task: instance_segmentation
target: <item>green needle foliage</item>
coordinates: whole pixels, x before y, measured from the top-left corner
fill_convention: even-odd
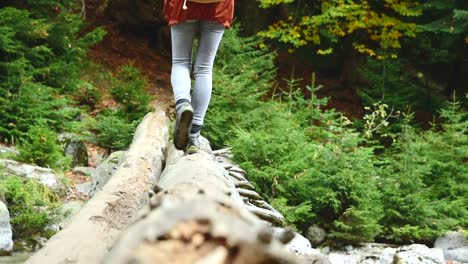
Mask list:
[[[123,65],[114,78],[111,75],[110,82],[112,86],[109,91],[117,103],[117,107],[113,109],[107,109],[100,112],[95,119],[89,119],[86,126],[93,132],[88,135],[89,140],[100,146],[108,149],[112,151],[125,149],[128,148],[132,140],[136,127],[147,113],[152,111],[151,102],[153,98],[146,90],[147,80],[144,76],[142,76],[138,69],[131,65]]]
[[[61,215],[59,211],[60,199],[58,195],[47,187],[34,180],[29,180],[15,176],[5,175],[0,170],[0,194],[5,200],[8,205],[11,217],[11,223],[14,230],[14,239],[31,237],[35,235],[48,236],[52,234],[47,234],[46,227],[58,222]]]
[[[58,134],[46,126],[39,125],[30,128],[27,137],[20,142],[19,141],[18,149],[20,153],[18,159],[23,162],[44,167],[50,167],[54,169],[62,170],[62,171],[70,168],[72,159],[70,156],[65,156],[58,141]]]
[[[265,101],[261,100],[269,89],[274,71],[272,61],[274,54],[256,49],[258,42],[254,39],[249,39],[249,45],[244,45],[242,51],[234,49],[242,41],[234,30],[228,32],[218,58],[218,76],[215,84],[214,95],[207,121],[207,135],[216,143],[221,142],[232,147],[236,159],[248,172],[250,178],[264,195],[285,214],[288,222],[300,229],[306,228],[310,223],[319,223],[330,232],[332,237],[352,242],[371,240],[379,234],[381,228],[378,222],[382,216],[382,209],[377,184],[377,175],[374,168],[376,160],[373,154],[373,148],[360,146],[364,141],[350,126],[350,122],[340,114],[330,110],[322,110],[327,101],[322,99],[303,100],[293,83],[285,90],[289,92],[275,95],[275,100]],[[255,54],[256,62],[233,59],[244,54]]]
[[[258,40],[238,38],[236,29],[227,32],[218,58],[214,92],[204,131],[216,147],[231,146],[236,161],[248,172],[248,177],[256,186],[259,192],[284,214],[288,222],[303,232],[312,224],[318,225],[328,231],[328,240],[355,243],[378,240],[402,243],[413,242],[429,243],[444,231],[467,227],[467,208],[468,186],[466,161],[467,137],[467,114],[454,102],[440,112],[443,123],[428,131],[419,131],[411,123],[410,115],[396,124],[390,124],[396,116],[377,105],[365,120],[375,120],[372,124],[356,130],[351,121],[336,111],[326,109],[327,99],[319,99],[314,95],[318,88],[313,84],[306,88],[313,93],[310,99],[304,99],[294,79],[288,81],[287,87],[276,89],[270,99],[266,96],[272,86],[273,64],[274,54],[258,48]],[[384,136],[394,140],[384,148],[377,139]],[[250,54],[254,54],[256,61],[252,61]],[[243,59],[235,60],[240,55]]]
[[[52,133],[70,129],[73,120],[80,114],[80,110],[73,105],[71,97],[79,87],[80,68],[88,47],[101,39],[104,34],[103,30],[98,29],[84,35],[80,33],[84,25],[79,16],[74,14],[70,8],[74,5],[74,1],[30,1],[26,3],[22,1],[8,1],[1,4],[0,17],[0,141],[14,144],[20,141],[23,146],[23,159],[45,166],[56,167],[63,167],[60,161],[54,159],[57,152],[47,152],[48,148],[55,144],[55,139],[46,147],[42,147],[36,139],[39,136],[35,127],[40,123],[46,138]],[[29,11],[19,7],[40,7]],[[45,157],[50,154],[50,158]]]

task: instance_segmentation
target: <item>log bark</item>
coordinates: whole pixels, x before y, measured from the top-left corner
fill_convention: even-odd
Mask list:
[[[192,155],[186,155],[170,146],[166,166],[157,185],[154,189],[156,193],[151,199],[148,205],[142,209],[136,221],[126,229],[122,233],[116,244],[106,257],[103,262],[108,264],[125,263],[198,263],[208,264],[213,263],[301,263],[300,259],[286,250],[285,244],[286,240],[278,238],[274,235],[272,226],[261,220],[248,210],[225,169],[213,156],[203,151]]]
[[[50,239],[44,247],[29,259],[26,263],[32,264],[57,263],[84,263],[88,264],[99,263],[103,257],[114,243],[117,236],[126,225],[133,219],[137,212],[147,201],[147,192],[156,181],[162,170],[164,157],[164,150],[168,141],[168,121],[164,112],[160,111],[147,115],[138,127],[135,134],[134,139],[126,156],[113,176],[98,194],[91,198],[87,203],[65,228]]]

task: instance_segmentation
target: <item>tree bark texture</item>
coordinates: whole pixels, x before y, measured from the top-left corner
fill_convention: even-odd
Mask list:
[[[44,247],[29,259],[26,263],[31,264],[40,264],[49,263],[53,264],[64,263],[80,263],[87,264],[100,263],[102,258],[113,244],[117,236],[121,231],[134,217],[143,204],[147,203],[147,191],[153,186],[163,167],[164,151],[168,141],[168,121],[164,112],[161,111],[147,115],[137,129],[131,146],[126,156],[113,176],[100,192],[95,195],[64,229],[51,238]]]
[[[247,209],[244,199],[237,190],[227,170],[216,160],[214,156],[204,151],[191,155],[186,155],[170,146],[165,169],[154,189],[154,194],[146,207],[141,210],[135,222],[123,231],[116,244],[106,257],[103,263],[198,263],[202,264],[219,263],[301,263],[300,259],[286,250],[284,243],[291,241],[284,236],[275,236],[271,225],[260,219]]]

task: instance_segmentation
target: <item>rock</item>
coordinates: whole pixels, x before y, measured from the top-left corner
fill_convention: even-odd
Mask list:
[[[82,174],[91,178],[93,174],[96,170],[96,168],[90,167],[74,167],[72,170],[73,173],[78,173]]]
[[[459,232],[454,232],[452,231],[447,233],[442,237],[438,238],[435,242],[434,247],[442,249],[444,253],[445,259],[451,261],[456,261],[464,263],[468,263],[468,240],[463,234]]]
[[[332,253],[328,255],[328,258],[331,264],[353,264],[357,263],[356,258],[352,256],[345,254],[336,253]]]
[[[305,263],[322,264],[331,264],[330,260],[325,256],[320,254],[316,254],[310,257],[306,258],[305,259]]]
[[[380,254],[376,253],[372,254],[364,250],[364,251],[359,250],[357,251],[354,250],[347,253],[343,252],[335,252],[328,255],[330,263],[335,264],[391,264],[393,256],[389,258],[384,256],[380,256]]]
[[[404,246],[397,249],[397,251],[394,257],[393,264],[445,264],[444,254],[442,249],[435,248],[431,249],[424,245],[418,244],[414,244],[412,245]]]
[[[294,232],[294,237],[290,242],[286,244],[288,250],[295,252],[295,254],[300,255],[308,255],[316,254],[320,253],[316,250],[312,249],[310,242],[304,237],[298,233]],[[281,228],[274,228],[275,235],[277,235],[283,232],[284,232],[285,229]]]
[[[383,244],[371,243],[373,244],[366,244],[361,247],[353,247],[349,246],[345,247],[345,251],[335,251],[329,254],[329,259],[332,264],[384,264],[392,264],[396,249],[394,248],[387,247]]]
[[[10,255],[13,248],[12,233],[12,229],[10,223],[10,215],[7,207],[4,203],[0,201],[0,256],[9,255]]]
[[[92,193],[92,189],[93,183],[91,182],[86,182],[84,183],[75,185],[75,188],[77,192],[88,197],[90,197],[91,193]]]
[[[326,233],[325,230],[324,230],[319,227],[315,225],[311,225],[307,230],[306,234],[306,238],[311,242],[312,246],[317,247],[324,241],[326,237]]]
[[[99,164],[96,169],[89,169],[88,171],[90,174],[91,182],[76,185],[77,191],[86,195],[90,197],[94,196],[107,182],[111,177],[117,168],[127,152],[125,151],[117,151],[110,154],[108,158]]]
[[[72,166],[80,166],[78,165],[84,166],[88,165],[88,154],[86,146],[83,140],[73,134],[69,133],[63,133],[59,135],[58,139],[61,144],[62,150],[66,156],[72,156]]]
[[[439,238],[435,241],[434,248],[439,248],[445,250],[447,250],[459,248],[468,246],[468,239],[462,233],[458,232],[450,231],[451,232],[447,232],[444,236]]]
[[[4,159],[0,159],[0,166],[5,167],[7,173],[18,176],[30,179],[36,179],[41,183],[55,190],[64,188],[63,184],[54,173],[50,168],[44,168],[27,164],[20,163],[16,161]]]
[[[321,253],[324,254],[329,254],[330,252],[330,247],[326,246],[326,247],[321,248]]]
[[[444,255],[446,260],[450,261],[454,261],[464,263],[468,263],[468,247],[462,247],[454,249],[444,251]]]
[[[34,243],[34,247],[33,247],[35,252],[40,250],[40,249],[44,247],[48,240],[47,238],[39,236],[34,236],[36,237],[31,238],[33,245]]]
[[[19,155],[19,151],[13,148],[8,147],[0,146],[0,157],[3,153],[3,155],[8,156],[14,156]]]

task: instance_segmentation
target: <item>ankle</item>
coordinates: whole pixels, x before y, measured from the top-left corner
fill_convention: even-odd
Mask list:
[[[179,110],[182,106],[186,104],[190,104],[190,101],[187,99],[181,99],[177,100],[175,107],[177,113],[178,110],[179,112]]]
[[[199,135],[202,128],[202,125],[192,124],[192,125],[191,129],[190,134],[196,135],[197,134]]]

